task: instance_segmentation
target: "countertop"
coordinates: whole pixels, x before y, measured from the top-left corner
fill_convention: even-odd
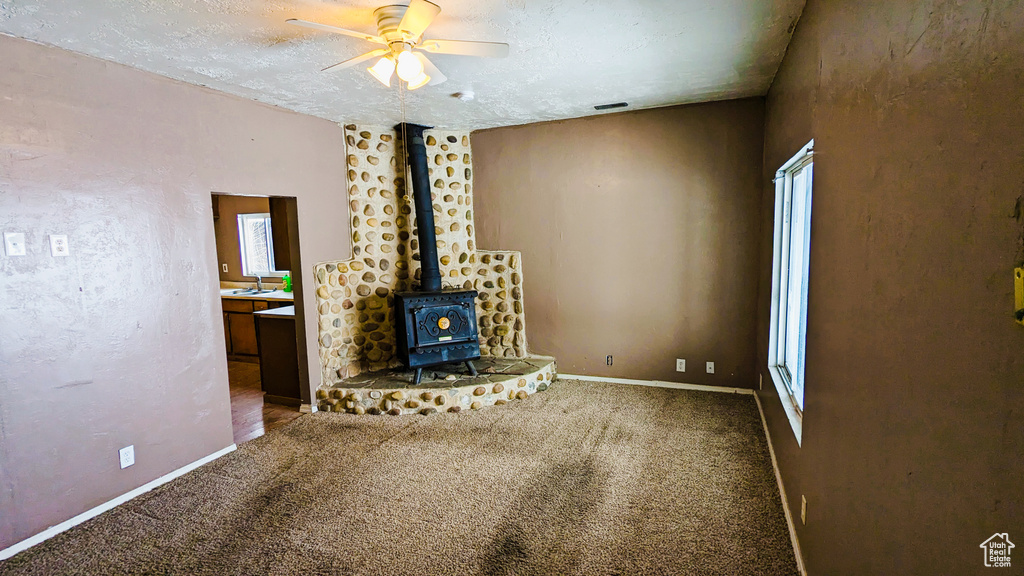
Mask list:
[[[286,319],[294,319],[295,315],[295,306],[285,306],[279,308],[257,311],[253,313],[254,316],[267,317],[272,317]]]
[[[250,293],[234,294],[236,289],[221,289],[220,294],[222,298],[233,299],[256,300],[281,300],[294,301],[293,292],[286,292],[279,290],[257,294]]]

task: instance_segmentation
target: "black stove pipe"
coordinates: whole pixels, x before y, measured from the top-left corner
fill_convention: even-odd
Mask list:
[[[412,189],[417,221],[421,274],[421,291],[430,292],[441,291],[442,287],[438,258],[434,218],[430,186],[428,164],[423,132],[431,127],[407,123],[401,123],[395,127],[398,136],[404,139],[408,165],[411,171]]]

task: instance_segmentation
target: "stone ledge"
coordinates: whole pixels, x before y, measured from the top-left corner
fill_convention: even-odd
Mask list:
[[[365,373],[342,381],[330,388],[322,388],[317,391],[318,410],[359,414],[424,415],[445,411],[454,412],[504,404],[547,389],[557,375],[554,357],[531,356],[526,358],[483,358],[473,362],[479,373],[474,377],[467,373],[464,364],[454,363],[424,370],[421,385],[413,386],[413,372],[400,369],[391,369]]]

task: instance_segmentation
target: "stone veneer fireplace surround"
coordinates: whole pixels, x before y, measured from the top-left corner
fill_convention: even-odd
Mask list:
[[[352,252],[351,260],[317,263],[314,272],[319,323],[319,350],[323,380],[317,395],[321,409],[356,411],[349,391],[339,395],[347,380],[368,372],[399,369],[394,318],[394,292],[410,290],[420,275],[415,216],[401,141],[392,129],[345,126],[346,136]],[[439,263],[444,287],[479,291],[476,306],[481,353],[484,358],[528,359],[522,287],[522,260],[519,251],[477,251],[474,232],[472,155],[468,133],[428,129],[424,134],[429,168]],[[553,359],[544,358],[528,376],[545,387],[555,376]],[[369,395],[354,393],[366,402]]]

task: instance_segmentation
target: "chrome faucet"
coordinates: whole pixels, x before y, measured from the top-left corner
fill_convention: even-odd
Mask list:
[[[263,289],[262,281],[262,277],[258,275],[256,277],[256,287],[257,291],[262,291]]]

